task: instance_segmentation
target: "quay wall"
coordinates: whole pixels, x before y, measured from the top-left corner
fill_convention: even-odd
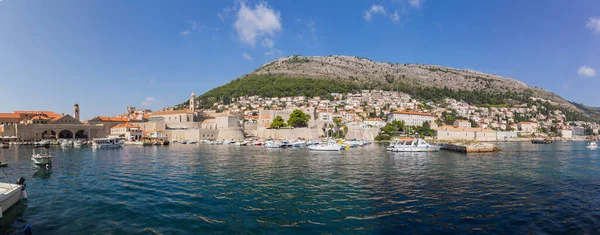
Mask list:
[[[311,139],[315,139],[319,138],[322,134],[320,130],[316,129],[302,128],[278,129],[268,129],[264,127],[259,127],[257,131],[257,137],[262,138],[269,138],[278,139],[282,138],[287,139],[295,139],[300,138]]]

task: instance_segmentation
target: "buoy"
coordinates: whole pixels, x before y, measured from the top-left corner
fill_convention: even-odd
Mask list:
[[[24,229],[24,234],[27,235],[31,235],[32,233],[32,228],[31,226],[27,224]]]

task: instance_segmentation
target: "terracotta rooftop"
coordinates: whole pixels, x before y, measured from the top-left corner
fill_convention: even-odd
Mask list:
[[[0,118],[6,118],[19,119],[20,117],[20,115],[19,114],[7,113],[0,113]]]
[[[140,128],[139,125],[134,124],[130,123],[123,123],[121,124],[120,124],[111,128],[111,129],[120,128]]]
[[[190,114],[194,113],[190,110],[186,109],[182,110],[173,110],[161,111],[155,112],[149,115],[150,116],[166,115],[179,114]]]
[[[25,114],[33,115],[40,114],[44,114],[49,117],[52,118],[56,118],[54,117],[60,116],[60,115],[54,112],[50,111],[13,111],[14,114],[20,114],[18,115]]]
[[[97,117],[100,121],[115,122],[128,122],[129,120],[128,118],[120,117],[107,117],[99,116],[101,117]]]
[[[401,114],[412,115],[429,116],[434,117],[434,115],[429,113],[425,113],[412,111],[396,111],[394,112],[390,112],[393,114]]]

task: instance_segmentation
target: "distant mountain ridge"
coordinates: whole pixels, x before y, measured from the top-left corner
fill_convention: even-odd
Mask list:
[[[304,95],[309,96],[324,95],[330,92],[351,92],[363,89],[372,89],[395,90],[405,92],[420,99],[439,99],[444,95],[450,98],[462,99],[475,104],[489,104],[494,105],[513,102],[526,102],[532,98],[545,99],[560,108],[580,113],[589,118],[598,119],[600,112],[595,108],[572,103],[555,94],[543,89],[529,86],[522,82],[515,79],[470,70],[458,69],[435,65],[411,64],[398,64],[386,62],[376,62],[366,58],[339,55],[321,56],[303,56],[297,55],[282,58],[272,61],[251,72],[224,85],[213,89],[197,98],[206,108],[214,102],[221,101],[227,102],[231,99],[244,95],[275,96]]]

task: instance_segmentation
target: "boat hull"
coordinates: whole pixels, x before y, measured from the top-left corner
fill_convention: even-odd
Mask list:
[[[19,202],[22,194],[22,185],[5,183],[0,183],[0,190],[2,194],[2,196],[0,196],[0,205],[2,209],[2,212],[4,212],[14,205]]]
[[[51,158],[49,157],[32,157],[31,160],[35,163],[33,164],[42,165],[51,164]]]

